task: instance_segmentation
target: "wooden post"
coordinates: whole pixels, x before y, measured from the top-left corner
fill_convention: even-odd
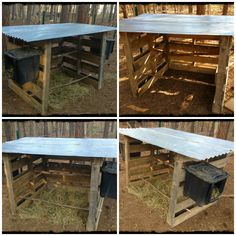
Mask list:
[[[47,114],[48,104],[49,87],[50,81],[50,76],[51,58],[51,42],[49,42],[45,44],[44,49],[44,63],[43,80],[43,85],[42,102],[42,115],[46,115]]]
[[[4,169],[5,169],[6,181],[8,193],[9,200],[11,213],[14,215],[15,213],[16,215],[16,204],[14,196],[13,185],[13,180],[12,171],[11,162],[9,156],[10,155],[4,154],[3,153]]]
[[[98,196],[99,192],[100,176],[100,171],[101,161],[96,159],[92,161],[91,168],[91,177],[90,184],[89,203],[89,213],[86,226],[86,230],[89,231],[95,231],[96,229],[96,218],[98,206]]]
[[[123,40],[124,44],[124,51],[126,58],[127,66],[129,74],[129,80],[131,89],[133,96],[137,96],[138,85],[137,84],[135,81],[134,74],[133,62],[134,62],[131,49],[130,41],[128,37],[128,33],[122,33]]]
[[[124,139],[124,148],[125,164],[125,178],[126,176],[125,180],[126,188],[128,188],[129,182],[129,168],[130,152],[130,146],[128,137],[125,136]]]
[[[178,156],[175,157],[174,171],[173,174],[172,184],[170,198],[169,207],[167,217],[167,223],[171,225],[173,225],[174,224],[175,212],[177,200],[177,196],[180,182],[179,181],[179,180],[183,165],[183,157],[178,155]]]
[[[106,45],[106,32],[102,33],[101,43],[100,50],[100,63],[99,67],[98,84],[98,89],[101,89],[102,88],[102,84],[104,77],[104,67],[105,61]]]
[[[83,37],[79,36],[78,43],[78,53],[77,68],[77,75],[80,75],[81,71],[81,62],[82,48],[82,38]]]
[[[231,37],[229,36],[222,36],[220,42],[220,47],[218,65],[218,70],[216,74],[215,81],[216,88],[215,93],[214,100],[212,108],[212,112],[214,113],[218,113],[218,114],[222,113],[224,104],[225,88],[226,82],[227,84],[228,70],[228,66],[230,50],[231,41]]]

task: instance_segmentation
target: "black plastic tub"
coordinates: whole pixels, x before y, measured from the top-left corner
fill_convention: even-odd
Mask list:
[[[16,49],[10,50],[6,52],[5,53],[5,67],[6,71],[12,75],[13,75],[13,79],[20,85],[22,85],[30,81],[35,81],[38,77],[39,71],[40,51],[32,48],[18,48]]]
[[[208,163],[205,162],[201,162],[196,164],[192,164],[185,167],[186,173],[186,178],[184,186],[184,195],[189,197],[195,201],[198,206],[202,206],[208,204],[217,200],[223,191],[228,175],[226,172]]]
[[[117,199],[117,163],[115,162],[110,161],[106,161],[103,163],[102,170],[102,176],[101,180],[100,193],[101,197],[107,197]]]

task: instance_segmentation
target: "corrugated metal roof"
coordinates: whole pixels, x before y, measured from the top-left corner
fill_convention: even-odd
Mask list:
[[[201,135],[167,128],[138,128],[134,129],[120,129],[120,133],[127,136],[131,137],[146,143],[154,145],[185,156],[200,160],[204,160],[228,153],[234,150],[234,144],[233,142]]]
[[[40,155],[55,156],[59,156],[66,157],[64,156],[83,157],[106,158],[116,158],[117,154],[117,144],[116,139],[112,139],[82,138],[83,139],[77,138],[56,138],[34,137],[27,137],[16,140],[3,143],[2,150],[3,153],[10,153],[31,154]]]
[[[205,35],[228,36],[234,36],[234,16],[223,16],[189,15],[161,14],[143,14],[136,17],[133,17],[128,19],[120,20],[119,29],[120,32],[158,33],[169,34],[199,35]]]
[[[6,26],[2,27],[2,32],[7,36],[22,40],[26,42],[31,42],[56,39],[67,37],[85,35],[98,33],[112,31],[116,30],[116,28],[107,26],[96,25],[84,24],[69,23],[65,23],[63,24],[54,24],[32,25],[9,26]]]

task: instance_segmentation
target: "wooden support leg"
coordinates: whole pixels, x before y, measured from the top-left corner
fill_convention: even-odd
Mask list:
[[[77,75],[80,75],[81,71],[81,59],[82,45],[82,41],[81,36],[78,40],[78,54],[77,69]]]
[[[177,200],[177,196],[180,182],[179,180],[183,165],[183,158],[180,156],[176,156],[175,159],[174,170],[172,182],[171,193],[170,197],[169,208],[167,216],[167,223],[170,225],[174,225],[175,213]]]
[[[134,72],[134,68],[133,66],[134,60],[132,54],[130,41],[128,35],[128,33],[122,33],[121,35],[123,39],[124,45],[124,51],[126,58],[127,66],[129,74],[129,80],[132,93],[134,97],[136,97],[138,92],[138,86],[135,80]]]
[[[99,189],[100,179],[100,171],[101,163],[99,160],[95,160],[92,162],[91,171],[90,189],[89,198],[89,213],[86,226],[86,230],[89,231],[95,231],[96,229],[96,218],[98,206]]]
[[[125,164],[125,175],[126,179],[125,177],[126,188],[128,188],[129,182],[129,168],[130,152],[130,146],[129,142],[128,137],[125,136],[124,144],[124,148]]]
[[[48,104],[49,87],[50,81],[50,77],[51,59],[51,42],[50,42],[46,44],[45,43],[44,50],[44,63],[43,80],[43,86],[42,103],[42,115],[46,115],[47,114]]]
[[[13,185],[13,180],[12,171],[11,162],[9,156],[6,154],[3,155],[4,166],[6,178],[7,187],[8,191],[8,195],[10,204],[10,208],[11,212],[13,215],[16,214],[16,204],[14,196]]]
[[[104,77],[104,68],[105,60],[106,44],[106,33],[104,33],[102,34],[101,43],[100,60],[99,70],[98,81],[98,89],[101,89],[102,88],[102,84]]]
[[[230,50],[231,41],[231,37],[227,37],[223,36],[225,37],[221,37],[220,43],[220,47],[218,65],[218,70],[216,75],[215,82],[216,87],[213,105],[212,108],[212,112],[214,113],[218,113],[218,114],[222,113],[224,104],[225,88],[227,82],[228,72],[228,66]]]

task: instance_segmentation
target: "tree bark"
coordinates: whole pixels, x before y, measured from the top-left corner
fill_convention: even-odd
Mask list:
[[[198,4],[197,7],[197,15],[205,15],[205,4]]]
[[[69,5],[67,5],[63,4],[62,7],[60,21],[60,23],[68,23],[68,17],[69,9]]]

